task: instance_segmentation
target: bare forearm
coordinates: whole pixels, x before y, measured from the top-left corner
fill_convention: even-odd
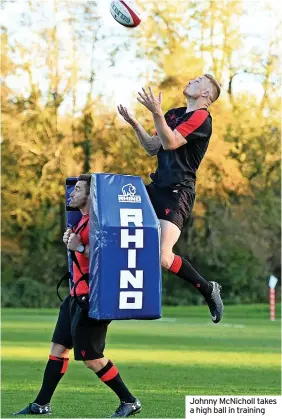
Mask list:
[[[139,123],[133,127],[138,140],[142,146],[147,152],[149,154],[152,156],[156,154],[157,154],[161,144],[159,138],[156,136],[150,136],[140,124]]]
[[[158,136],[162,145],[164,149],[165,150],[169,150],[174,148],[175,138],[175,136],[173,132],[169,127],[166,122],[164,115],[155,113],[153,113],[153,117]]]

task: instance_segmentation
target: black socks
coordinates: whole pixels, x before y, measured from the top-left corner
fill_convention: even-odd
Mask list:
[[[206,298],[211,294],[213,288],[211,283],[207,281],[202,277],[199,274],[192,266],[188,261],[184,259],[179,256],[175,255],[174,260],[169,270],[178,276],[191,284]]]
[[[135,401],[135,397],[128,390],[119,374],[118,370],[113,364],[110,360],[109,360],[105,367],[104,367],[99,371],[96,374],[99,378],[117,394],[121,401],[128,403],[132,403]]]
[[[49,360],[46,366],[43,378],[42,386],[34,402],[40,405],[44,405],[50,402],[52,396],[59,382],[67,370],[69,358],[60,358],[50,355]]]

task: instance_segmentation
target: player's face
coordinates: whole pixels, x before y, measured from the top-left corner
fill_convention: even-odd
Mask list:
[[[186,97],[191,97],[195,99],[199,98],[206,87],[205,78],[204,76],[200,76],[190,81],[189,82],[185,87],[183,93]]]
[[[83,208],[87,204],[88,196],[86,192],[86,190],[87,182],[83,181],[78,181],[75,186],[74,189],[70,195],[71,200],[70,201],[69,206],[73,208],[77,208],[79,209]]]

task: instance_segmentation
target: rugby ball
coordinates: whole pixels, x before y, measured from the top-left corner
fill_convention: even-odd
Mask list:
[[[135,27],[139,25],[141,21],[141,16],[134,1],[130,0],[112,0],[110,3],[110,11],[114,19],[120,24],[126,27]]]

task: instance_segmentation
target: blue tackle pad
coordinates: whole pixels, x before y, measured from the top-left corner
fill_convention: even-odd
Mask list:
[[[156,319],[161,317],[161,275],[160,252],[160,225],[152,206],[144,184],[141,178],[136,176],[109,174],[93,174],[91,179],[90,238],[90,302],[89,317],[100,320],[105,319],[113,320],[130,319]]]

